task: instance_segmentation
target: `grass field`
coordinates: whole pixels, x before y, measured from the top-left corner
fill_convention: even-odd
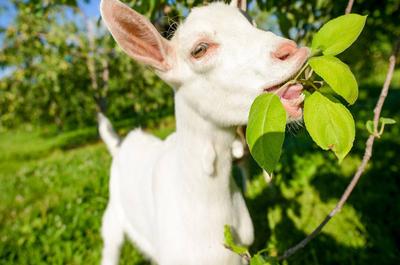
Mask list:
[[[58,134],[54,132],[9,132],[0,134],[0,264],[99,264],[101,244],[99,232],[100,220],[108,198],[108,171],[111,160],[103,144],[96,140],[96,129],[89,129]],[[272,255],[284,250],[301,239],[315,227],[334,206],[361,159],[366,134],[363,124],[371,113],[355,110],[358,128],[356,145],[350,156],[339,166],[332,155],[318,150],[302,130],[296,134],[288,134],[281,163],[272,184],[267,184],[255,165],[251,163],[252,174],[246,195],[248,205],[255,225],[256,239],[253,250],[267,247]],[[374,158],[361,182],[345,207],[326,227],[321,235],[304,250],[286,263],[293,264],[327,265],[332,264],[400,264],[400,195],[399,126],[390,127],[382,139],[377,142],[374,152]],[[148,264],[129,242],[123,248],[121,264]],[[392,117],[399,117],[400,90],[395,90],[384,113]],[[359,108],[368,105],[369,98],[365,96]],[[161,137],[169,133],[168,128],[157,132]]]

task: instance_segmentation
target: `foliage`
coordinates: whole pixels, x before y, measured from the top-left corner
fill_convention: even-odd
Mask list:
[[[286,133],[281,161],[278,165],[272,182],[267,183],[263,175],[256,167],[252,171],[246,195],[250,213],[255,224],[256,240],[250,251],[257,254],[260,250],[265,250],[261,254],[262,259],[266,255],[274,257],[305,238],[325,217],[331,211],[354,173],[363,155],[364,143],[368,133],[364,126],[366,120],[370,118],[372,108],[367,108],[366,106],[374,106],[380,87],[362,85],[359,103],[351,107],[352,112],[355,113],[358,141],[356,142],[353,150],[339,166],[333,154],[317,152],[317,146],[310,141],[308,134],[302,129],[295,134]],[[398,126],[390,128],[383,134],[374,149],[373,157],[374,159],[368,168],[363,179],[350,198],[347,205],[342,210],[324,229],[322,233],[308,246],[307,249],[298,253],[295,257],[281,264],[395,264],[400,257],[400,254],[395,245],[396,240],[390,239],[392,236],[397,237],[396,222],[400,208],[392,205],[393,197],[397,198],[399,196],[397,175],[400,169],[398,150],[399,142],[396,136],[400,133]],[[400,115],[397,105],[400,103],[399,86],[394,86],[383,115],[397,117]],[[391,230],[396,235],[381,234]],[[379,244],[376,240],[382,240]]]
[[[329,85],[328,89],[332,89],[335,93],[343,98],[350,104],[354,104],[358,97],[358,85],[356,80],[353,74],[347,65],[334,56],[325,55],[323,56],[314,57],[309,60],[310,67]]]
[[[309,133],[313,140],[324,150],[332,150],[341,162],[350,151],[352,147],[355,136],[355,127],[354,120],[348,109],[339,102],[325,97],[321,92],[315,92],[305,101],[304,110],[304,122]]]
[[[246,140],[249,146],[251,154],[261,167],[265,169],[270,175],[279,161],[284,140],[284,135],[286,123],[286,112],[278,96],[268,93],[256,98],[250,110],[246,136]]]
[[[347,14],[331,20],[326,23],[315,35],[313,38],[311,46],[314,52],[320,50],[325,55],[331,55],[335,56],[341,53],[354,43],[361,33],[364,27],[366,21],[366,17],[361,16],[357,14]]]
[[[304,119],[305,125],[312,139],[324,150],[332,150],[341,162],[351,149],[355,136],[355,127],[352,115],[340,101],[335,98],[336,94],[345,99],[348,103],[353,104],[358,96],[358,87],[356,79],[347,65],[334,56],[344,51],[355,41],[360,34],[365,24],[366,18],[356,14],[348,14],[332,20],[321,27],[312,40],[312,56],[292,81],[288,81],[277,91],[295,83],[303,83],[307,90],[304,107]],[[261,167],[271,174],[278,162],[281,152],[286,122],[286,114],[282,105],[276,95],[263,94],[256,98],[249,113],[249,123],[247,129],[247,141],[252,155]],[[312,77],[312,70],[323,79],[322,86],[320,81],[315,81]],[[301,80],[301,75],[308,70],[308,74]],[[352,25],[350,30],[346,30],[348,24]],[[326,91],[330,92],[327,96]]]
[[[396,123],[396,120],[389,118],[381,117],[379,120],[379,122],[378,127],[380,124],[380,129],[376,131],[375,132],[374,123],[372,120],[368,120],[366,124],[366,128],[369,133],[375,135],[373,134],[378,135],[379,138],[382,134],[383,134],[385,126],[386,125],[392,125]]]
[[[12,69],[12,73],[0,80],[0,127],[15,127],[23,123],[41,124],[54,123],[60,128],[71,128],[95,124],[96,101],[93,99],[106,98],[109,104],[108,110],[110,115],[120,117],[133,116],[137,118],[131,123],[145,125],[150,121],[155,121],[172,113],[172,91],[151,72],[136,64],[119,50],[115,50],[115,43],[101,24],[97,26],[94,22],[85,18],[80,10],[74,6],[74,1],[67,2],[74,7],[50,4],[42,9],[36,7],[42,3],[34,1],[23,2],[19,1],[13,1],[18,13],[15,21],[5,30],[3,47],[0,57],[0,66]],[[90,68],[91,61],[94,68],[97,87],[92,84]],[[109,80],[103,79],[105,71],[109,72]],[[93,50],[91,46],[100,47]]]
[[[224,228],[224,232],[225,244],[224,242],[225,247],[240,255],[245,255],[248,253],[248,249],[246,247],[240,246],[235,244],[231,229],[232,228],[228,225],[225,225]]]

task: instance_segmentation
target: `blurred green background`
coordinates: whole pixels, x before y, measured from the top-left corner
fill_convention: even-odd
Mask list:
[[[96,127],[96,102],[104,109],[122,135],[132,128],[139,126],[163,138],[174,130],[172,91],[148,69],[138,65],[121,52],[105,29],[99,17],[99,0],[84,1],[68,0],[8,0],[0,2],[0,248],[0,264],[99,264],[101,244],[99,229],[101,218],[108,196],[108,173],[111,159],[98,137]],[[357,131],[354,149],[340,166],[333,155],[319,150],[302,128],[291,128],[287,134],[281,162],[272,182],[266,184],[259,168],[250,160],[251,175],[245,195],[255,226],[256,238],[252,251],[267,247],[271,256],[280,253],[300,240],[316,226],[335,205],[361,160],[367,135],[364,123],[370,119],[384,79],[391,50],[400,33],[400,0],[377,1],[356,0],[352,12],[368,15],[367,24],[358,42],[342,55],[341,59],[350,65],[360,83],[360,99],[351,109],[356,121]],[[387,128],[382,138],[376,141],[372,160],[359,184],[341,213],[336,216],[307,248],[288,260],[283,264],[400,264],[400,127],[396,125]],[[344,13],[348,1],[308,0],[254,0],[248,1],[249,11],[260,27],[293,39],[302,45],[307,45],[313,33],[325,22]],[[166,0],[134,1],[126,1],[132,7],[149,17],[163,35],[168,38],[192,7],[208,1],[188,0],[182,1]],[[382,115],[400,121],[400,71],[396,70],[389,94]],[[120,264],[149,264],[130,243],[125,243]]]

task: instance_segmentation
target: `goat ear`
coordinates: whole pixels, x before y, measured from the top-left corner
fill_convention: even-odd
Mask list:
[[[238,8],[245,12],[246,12],[247,6],[247,1],[245,0],[232,0],[230,3],[230,5]]]
[[[148,19],[130,8],[126,5],[117,0],[102,0],[100,8],[102,17],[104,20],[107,27],[118,44],[129,56],[140,62],[162,71],[166,71],[170,69],[170,65],[168,63],[168,55],[172,50],[168,41],[162,37]]]

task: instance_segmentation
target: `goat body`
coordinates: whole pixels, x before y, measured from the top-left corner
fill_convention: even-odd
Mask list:
[[[232,265],[245,263],[241,257],[224,247],[223,225],[229,224],[233,229],[236,242],[243,245],[250,245],[253,240],[253,225],[242,194],[231,177],[232,145],[235,138],[235,126],[246,124],[248,112],[254,98],[267,90],[270,92],[297,72],[308,56],[308,50],[297,46],[288,40],[255,28],[238,8],[242,1],[232,1],[231,5],[216,3],[194,9],[170,41],[162,38],[149,21],[117,0],[102,0],[101,10],[104,21],[117,42],[128,55],[140,62],[153,67],[158,75],[175,89],[176,132],[163,141],[139,130],[134,130],[120,143],[107,118],[99,115],[99,127],[101,136],[113,156],[110,183],[110,199],[102,222],[102,234],[104,242],[102,264],[114,265],[118,263],[119,250],[125,234],[153,261],[162,265]],[[289,87],[280,95],[290,117],[298,119],[302,97],[297,86]]]

